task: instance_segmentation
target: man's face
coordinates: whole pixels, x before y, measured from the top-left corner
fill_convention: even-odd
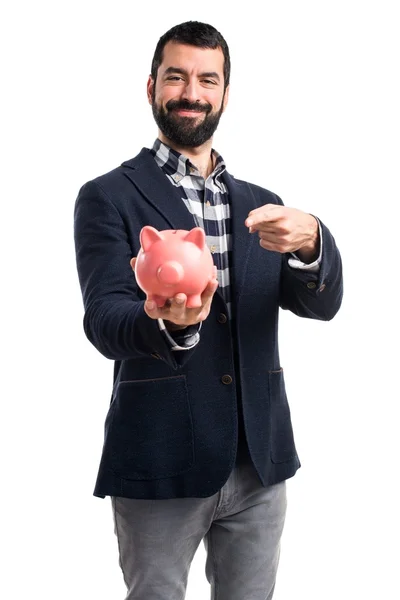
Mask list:
[[[169,41],[164,48],[162,62],[159,68],[155,85],[150,76],[147,88],[149,102],[152,104],[153,115],[159,128],[166,138],[179,146],[186,147],[197,147],[203,144],[212,137],[218,125],[222,113],[227,103],[228,95],[228,89],[224,92],[224,77],[223,73],[224,57],[221,49],[205,49]]]

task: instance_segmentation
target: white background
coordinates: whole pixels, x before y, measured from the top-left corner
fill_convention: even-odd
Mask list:
[[[240,5],[206,0],[191,2],[82,1],[78,2],[15,2],[1,18],[2,91],[2,282],[2,322],[1,517],[2,572],[0,594],[9,600],[20,598],[122,600],[125,589],[119,567],[109,501],[92,497],[102,443],[103,427],[112,385],[112,362],[102,357],[85,338],[82,327],[83,310],[76,271],[73,241],[73,207],[79,188],[88,180],[119,165],[155,140],[156,130],[145,92],[152,56],[159,37],[173,25],[188,20],[208,21],[221,31],[230,46],[232,62],[231,101],[213,141],[233,174],[277,192],[287,204],[318,215],[331,229],[344,260],[345,296],[340,314],[330,323],[310,322],[282,312],[280,335],[281,353],[302,469],[288,483],[289,502],[275,600],[398,599],[399,494],[398,399],[399,276],[397,208],[399,197],[399,26],[394,2],[318,1],[245,2]],[[209,598],[204,571],[205,552],[201,545],[192,565],[186,600]]]

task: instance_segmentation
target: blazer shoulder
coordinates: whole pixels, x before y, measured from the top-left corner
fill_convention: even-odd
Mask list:
[[[126,177],[128,173],[140,168],[144,163],[148,162],[151,157],[150,152],[147,148],[143,148],[139,154],[133,158],[122,162],[119,166],[88,181],[81,187],[80,192],[99,188],[107,195],[115,196],[116,192],[125,190],[126,186],[131,186]]]
[[[270,190],[265,188],[261,186],[247,181],[239,179],[231,175],[229,175],[233,182],[241,186],[248,186],[260,204],[261,205],[269,203],[278,204],[283,204],[281,198],[275,193]]]

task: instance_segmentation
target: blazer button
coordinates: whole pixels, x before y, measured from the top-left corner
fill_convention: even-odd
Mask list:
[[[161,356],[157,353],[152,353],[151,355],[152,357],[157,359],[161,359]]]
[[[227,322],[227,317],[224,313],[220,313],[217,320],[218,320],[219,323],[223,324]]]
[[[314,282],[309,282],[308,284],[307,282],[307,287],[310,289],[315,289],[316,287],[316,283]]]
[[[222,378],[222,383],[226,384],[227,385],[231,384],[232,382],[233,381],[231,376],[229,375],[224,375]]]

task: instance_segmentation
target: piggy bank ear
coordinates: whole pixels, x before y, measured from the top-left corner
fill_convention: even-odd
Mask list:
[[[146,226],[141,229],[140,235],[140,243],[145,253],[149,250],[153,243],[159,240],[162,240],[163,238],[160,232],[159,232],[154,228],[150,226]]]
[[[200,227],[195,227],[197,228],[194,228],[186,235],[184,239],[185,241],[189,241],[195,244],[201,250],[205,249],[205,244],[206,242],[204,230]]]

